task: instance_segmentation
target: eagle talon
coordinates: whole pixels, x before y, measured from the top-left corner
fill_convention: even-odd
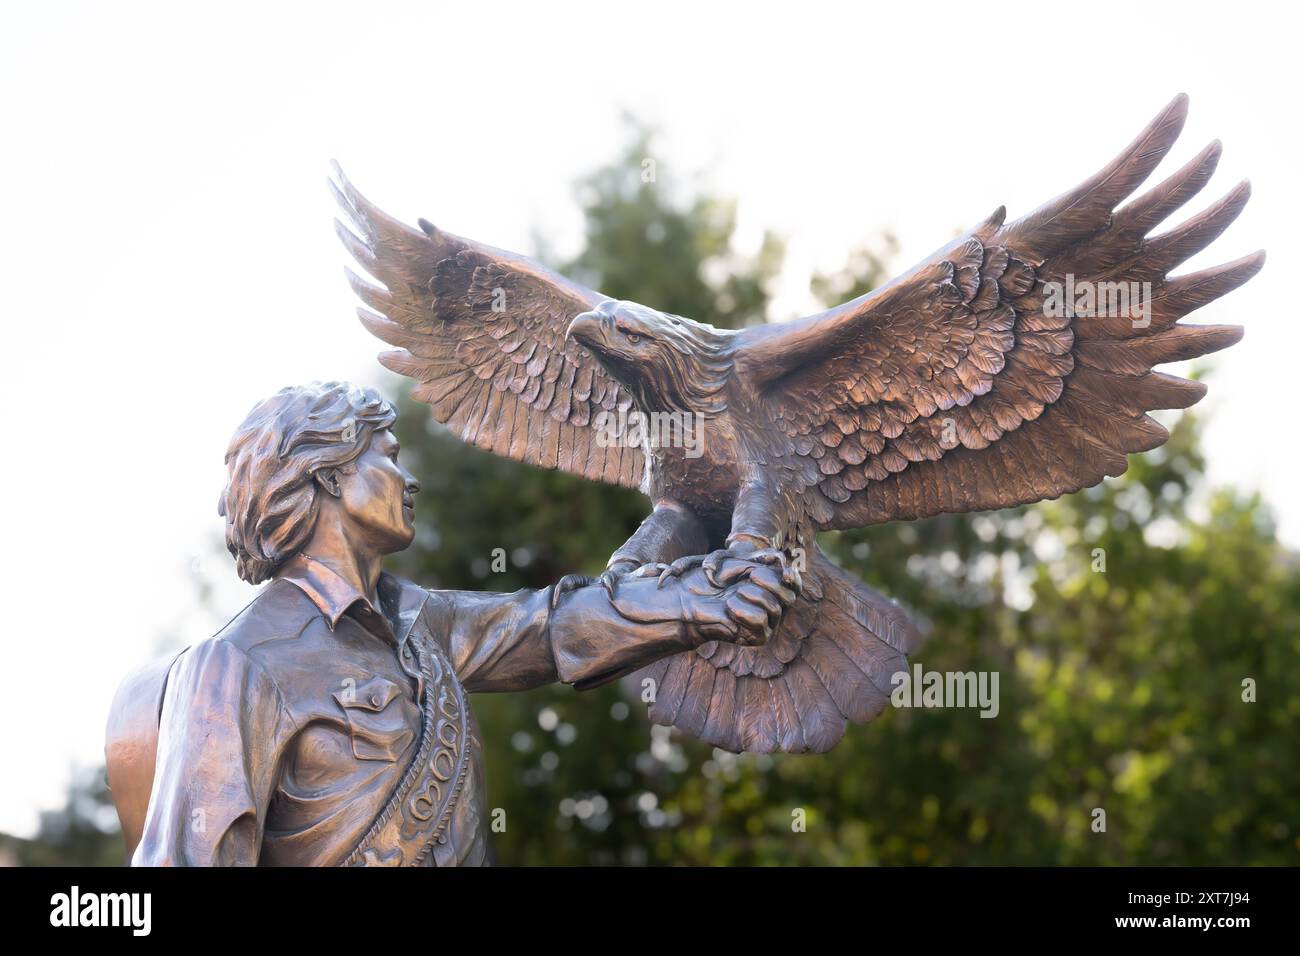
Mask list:
[[[628,577],[639,578],[659,575],[669,566],[661,562],[650,562],[636,568],[627,574]]]
[[[662,587],[667,580],[672,577],[680,577],[693,568],[701,565],[705,559],[701,556],[697,555],[690,555],[676,560],[664,567],[660,574],[658,581],[658,587]]]
[[[726,586],[727,582],[721,581],[718,576],[725,562],[729,560],[737,560],[784,569],[788,563],[788,559],[782,550],[771,547],[751,548],[740,542],[723,549],[716,550],[703,559],[702,564],[706,577],[712,586],[719,588]]]
[[[789,560],[783,551],[769,547],[744,555],[745,559],[757,563],[779,568],[784,566]]]
[[[592,584],[597,580],[587,575],[577,574],[567,574],[560,579],[554,587],[550,602],[551,611],[555,609],[564,594]]]
[[[616,597],[616,588],[618,579],[624,576],[637,566],[632,562],[619,562],[608,567],[599,575],[597,582],[603,587],[611,601]]]
[[[612,601],[615,597],[616,575],[608,569],[599,575],[598,580],[599,584],[605,591],[608,597]]]
[[[737,554],[728,549],[720,549],[712,552],[702,560],[702,567],[706,578],[713,587],[719,588],[723,586],[719,581],[717,576],[724,561],[730,558],[737,557]]]

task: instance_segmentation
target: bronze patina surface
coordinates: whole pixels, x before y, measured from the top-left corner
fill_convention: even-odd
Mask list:
[[[1246,182],[1177,227],[1151,234],[1207,183],[1221,154],[1216,141],[1157,186],[1130,199],[1175,144],[1187,115],[1187,98],[1179,95],[1109,165],[1080,185],[1018,220],[1006,222],[1004,208],[887,285],[835,308],[798,321],[727,331],[591,291],[526,258],[453,235],[422,220],[413,229],[379,211],[339,174],[335,194],[345,214],[338,233],[359,264],[379,285],[352,275],[366,328],[395,347],[379,360],[417,383],[412,394],[465,441],[507,457],[645,491],[654,511],[611,560],[608,579],[649,562],[673,562],[669,575],[739,555],[762,561],[790,554],[803,570],[804,592],[769,642],[760,647],[708,646],[655,662],[646,672],[661,685],[650,716],[730,751],[824,752],[841,740],[847,721],[866,722],[881,713],[920,633],[894,604],[834,566],[816,545],[816,533],[944,514],[996,509],[1056,498],[1124,472],[1129,453],[1151,450],[1168,438],[1149,410],[1189,407],[1205,394],[1205,385],[1153,371],[1154,366],[1214,352],[1239,340],[1240,327],[1178,324],[1179,319],[1241,285],[1262,267],[1263,253],[1178,277],[1169,273],[1214,241],[1242,210],[1250,193]],[[689,423],[694,442],[608,441],[633,411],[644,420]]]
[[[572,575],[543,590],[507,594],[431,591],[383,572],[383,558],[412,544],[414,480],[399,464],[392,407],[372,391],[336,383],[284,390],[256,407],[231,441],[221,510],[241,578],[268,586],[219,635],[128,677],[112,707],[108,745],[110,782],[135,864],[447,865],[488,860],[482,767],[469,695],[563,682],[586,688],[631,673],[654,683],[650,717],[730,751],[824,752],[841,740],[847,724],[880,715],[922,632],[896,604],[836,567],[816,545],[818,532],[1032,503],[1093,486],[1169,436],[1147,412],[1195,404],[1205,386],[1152,370],[1161,363],[1193,358],[1236,343],[1240,327],[1183,325],[1178,320],[1249,280],[1263,265],[1263,253],[1181,276],[1170,273],[1217,238],[1247,203],[1246,183],[1176,227],[1152,234],[1208,182],[1220,154],[1215,142],[1153,189],[1131,198],[1178,139],[1188,106],[1180,95],[1104,170],[1028,215],[1007,223],[1004,209],[879,290],[800,321],[725,331],[588,290],[530,259],[449,234],[422,220],[412,229],[374,207],[338,172],[339,236],[374,282],[352,275],[366,328],[399,350],[381,354],[382,364],[417,381],[412,394],[461,439],[508,458],[643,490],[654,508],[596,581]]]

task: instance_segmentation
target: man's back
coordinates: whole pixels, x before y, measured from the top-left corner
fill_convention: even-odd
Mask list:
[[[129,863],[142,834],[154,777],[160,717],[169,671],[180,654],[173,653],[155,660],[130,673],[121,683],[113,699],[108,718],[105,749],[108,783],[119,817],[126,846],[126,859]]]

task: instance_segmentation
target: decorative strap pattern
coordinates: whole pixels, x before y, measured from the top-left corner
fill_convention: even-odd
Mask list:
[[[346,866],[422,866],[437,842],[443,842],[451,814],[462,793],[469,764],[468,709],[463,690],[445,653],[431,640],[411,640],[420,658],[420,666],[425,682],[420,743],[411,764],[374,823],[341,865]]]

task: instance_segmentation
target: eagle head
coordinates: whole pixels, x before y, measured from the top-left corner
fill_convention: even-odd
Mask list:
[[[572,319],[565,336],[585,347],[611,376],[632,393],[643,411],[687,411],[703,414],[720,412],[726,408],[724,392],[732,365],[731,341],[735,333],[679,316],[663,313],[631,301],[608,300]]]

